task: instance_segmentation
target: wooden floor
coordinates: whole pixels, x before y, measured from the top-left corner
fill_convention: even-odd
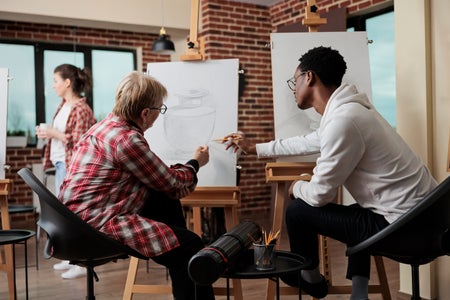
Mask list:
[[[60,278],[61,271],[55,271],[51,266],[59,261],[55,259],[46,260],[42,256],[43,240],[41,239],[39,254],[39,271],[35,267],[35,241],[33,237],[28,242],[29,299],[40,299],[44,300],[59,299],[69,300],[74,299],[85,299],[86,278],[67,280]],[[122,260],[115,263],[109,263],[96,269],[100,281],[95,283],[96,300],[121,300],[128,266],[128,260]],[[345,250],[342,244],[329,240],[332,264],[333,284],[338,285],[346,285],[351,283],[345,277],[346,263]],[[137,281],[144,284],[158,284],[171,283],[166,278],[166,269],[150,260],[150,272],[146,273],[146,263],[141,261]],[[243,280],[244,300],[264,300],[267,280],[261,279],[254,280]],[[23,245],[16,245],[17,283],[18,299],[25,299],[25,281]],[[385,259],[386,271],[390,285],[392,299],[396,299],[396,295],[399,288],[399,270],[398,263]],[[8,300],[7,281],[6,274],[0,271],[0,300]],[[134,300],[144,299],[165,300],[173,299],[171,295],[135,295]],[[280,250],[288,250],[286,236],[282,234]],[[349,295],[328,295],[325,299],[349,299]],[[369,295],[371,300],[382,300],[381,296],[377,294]],[[280,296],[283,300],[298,299],[298,296]],[[220,278],[214,285],[225,286],[224,280]],[[376,271],[373,271],[371,283],[377,282]],[[226,299],[226,296],[216,296],[217,300]],[[312,299],[304,295],[302,299]]]

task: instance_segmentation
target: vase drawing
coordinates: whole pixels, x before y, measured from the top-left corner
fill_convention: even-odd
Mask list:
[[[174,151],[174,155],[178,158],[183,158],[190,157],[197,147],[206,144],[212,139],[216,118],[216,111],[214,103],[208,90],[197,88],[199,89],[187,89],[179,91],[174,95],[178,98],[178,104],[169,108],[164,116],[164,131],[166,139]]]

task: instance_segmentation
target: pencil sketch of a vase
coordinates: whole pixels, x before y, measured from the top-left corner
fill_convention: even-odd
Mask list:
[[[165,136],[173,149],[174,159],[186,158],[190,158],[197,147],[206,144],[211,140],[214,129],[216,117],[216,113],[215,104],[208,90],[197,88],[180,90],[174,94],[178,99],[178,104],[169,108],[164,116],[164,128]]]

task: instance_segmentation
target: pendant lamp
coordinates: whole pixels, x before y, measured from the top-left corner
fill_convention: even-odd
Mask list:
[[[159,54],[171,54],[175,52],[175,50],[174,43],[170,40],[166,34],[164,27],[162,27],[160,31],[160,34],[158,38],[153,44],[152,48],[152,52]]]
[[[158,39],[153,43],[152,48],[152,52],[159,54],[171,54],[175,52],[175,48],[174,44],[169,38],[166,34],[166,32],[164,28],[164,1],[162,0],[161,3],[162,27],[161,27]]]

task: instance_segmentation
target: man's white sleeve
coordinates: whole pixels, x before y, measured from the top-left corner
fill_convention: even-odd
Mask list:
[[[317,130],[308,134],[301,136],[297,136],[284,139],[279,139],[275,140],[265,143],[256,144],[256,148],[257,154],[259,158],[270,157],[288,156],[297,155],[306,155],[318,153],[320,150],[320,142]]]

